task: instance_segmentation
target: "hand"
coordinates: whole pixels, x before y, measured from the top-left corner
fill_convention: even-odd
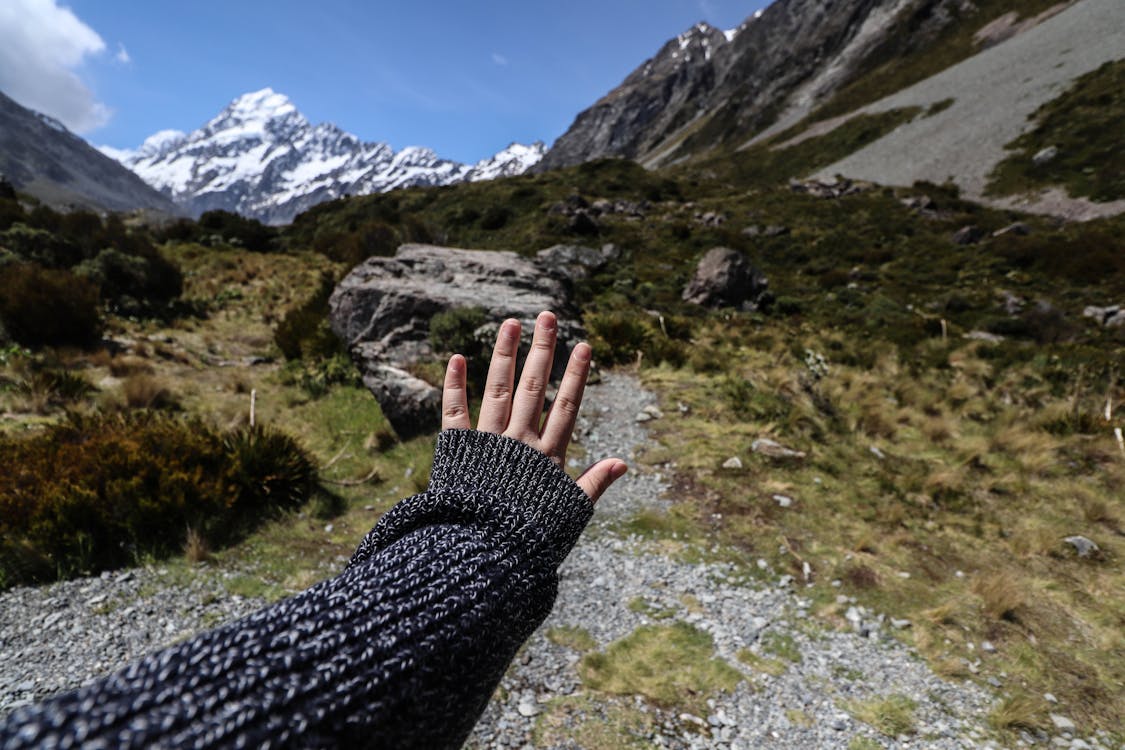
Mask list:
[[[557,332],[557,322],[554,313],[544,312],[537,317],[531,349],[524,364],[519,383],[513,394],[514,377],[521,330],[520,321],[512,319],[506,320],[499,329],[486,380],[477,429],[506,436],[520,441],[545,454],[561,467],[565,466],[566,451],[573,431],[590,368],[591,350],[587,343],[574,346],[556,397],[546,418],[540,426],[546,390],[552,368]],[[467,363],[462,355],[456,354],[449,361],[444,381],[442,405],[442,429],[471,429],[466,386]],[[625,474],[627,467],[621,459],[611,458],[594,463],[575,481],[594,503],[611,484]]]

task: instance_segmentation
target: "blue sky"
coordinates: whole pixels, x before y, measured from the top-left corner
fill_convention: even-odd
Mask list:
[[[156,0],[2,0],[0,10],[0,89],[22,103],[54,115],[94,143],[129,149],[160,129],[190,130],[202,125],[237,95],[269,86],[287,95],[312,122],[330,121],[367,140],[386,141],[398,150],[407,145],[429,146],[445,157],[473,163],[513,142],[552,141],[564,132],[576,114],[616,85],[666,41],[701,19],[721,28],[732,28],[767,3],[762,0],[579,0],[545,3],[531,1],[366,3],[339,0],[251,2],[201,0],[175,3]]]

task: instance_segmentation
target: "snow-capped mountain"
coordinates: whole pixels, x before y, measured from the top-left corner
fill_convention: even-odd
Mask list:
[[[528,146],[513,144],[496,155],[473,166],[441,158],[428,148],[408,147],[396,152],[388,144],[365,142],[330,123],[312,125],[287,97],[268,88],[238,97],[205,126],[189,134],[173,130],[159,131],[134,151],[101,147],[102,152],[125,165],[196,217],[206,210],[224,209],[276,224],[290,222],[295,215],[317,203],[342,196],[374,193],[410,186],[442,185],[469,180],[475,181],[522,173],[541,158],[546,149],[542,142]]]

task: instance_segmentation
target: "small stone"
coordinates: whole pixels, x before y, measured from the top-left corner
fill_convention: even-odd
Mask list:
[[[1057,146],[1052,145],[1040,150],[1032,157],[1032,161],[1035,166],[1042,166],[1048,163],[1057,157],[1059,150]]]
[[[905,619],[891,618],[890,622],[893,628],[898,629],[903,629],[911,627],[912,624],[910,620]]]
[[[980,240],[983,234],[982,230],[975,226],[971,225],[966,225],[957,230],[952,236],[953,243],[959,245],[965,245],[974,244]]]
[[[325,533],[332,533],[334,530],[334,525],[330,523],[325,525],[324,530]]]
[[[1072,733],[1076,731],[1076,725],[1072,720],[1065,716],[1058,714],[1052,713],[1048,716],[1058,731],[1063,732],[1070,732]]]
[[[753,441],[750,449],[754,452],[771,458],[784,459],[802,459],[806,456],[805,452],[792,449],[784,446],[777,442],[767,438],[760,438]]]
[[[1042,696],[1046,702],[1053,704],[1058,704],[1058,699],[1051,693],[1046,693]]]
[[[107,594],[100,594],[90,598],[87,602],[86,601],[87,606],[95,606],[103,602],[107,599]]]
[[[832,729],[839,731],[843,731],[847,729],[848,725],[847,717],[840,715],[838,715],[832,718],[831,725]]]
[[[779,494],[776,494],[771,497],[778,503],[778,505],[783,508],[788,508],[792,506],[793,502],[793,498],[788,496]]]
[[[48,615],[44,621],[42,626],[44,629],[52,627],[55,624],[63,617],[63,613],[58,612]]]
[[[980,646],[981,651],[985,653],[995,653],[997,649],[991,642],[986,640],[981,643]]]
[[[641,423],[649,421],[653,419],[652,415],[645,411],[642,411],[637,413],[635,417],[635,421]]]
[[[742,469],[743,465],[739,457],[733,456],[723,462],[722,468],[726,469],[735,470]]]
[[[762,570],[768,569],[769,563],[765,559],[759,558],[756,562],[757,567]]]
[[[132,571],[126,571],[117,575],[114,581],[116,584],[120,584],[128,582],[134,579],[134,575]]]
[[[884,452],[876,446],[873,445],[868,448],[872,455],[873,455],[880,460],[884,460],[886,457]]]
[[[997,677],[993,676],[989,676],[987,679],[988,684],[997,689],[1001,688],[1003,684]]]
[[[1066,537],[1064,541],[1072,546],[1080,557],[1085,558],[1098,553],[1100,549],[1096,543],[1084,536],[1078,535]]]
[[[663,417],[663,412],[655,405],[651,404],[644,407],[642,411],[650,415],[653,419],[658,419]]]
[[[540,713],[538,706],[531,702],[521,701],[518,705],[517,710],[520,715],[527,718],[534,717]]]

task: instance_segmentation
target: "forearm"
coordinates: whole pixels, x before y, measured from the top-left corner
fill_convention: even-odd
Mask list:
[[[431,489],[396,506],[366,538],[349,567],[339,576],[240,621],[155,654],[91,686],[14,713],[0,729],[0,747],[49,746],[55,741],[100,739],[112,747],[186,747],[250,745],[452,747],[464,740],[516,649],[548,614],[555,595],[555,570],[589,516],[588,502],[556,468],[553,472],[525,448],[505,439],[468,433],[446,437],[437,457]],[[508,489],[512,473],[537,479]],[[509,469],[499,472],[489,468],[501,456]]]

